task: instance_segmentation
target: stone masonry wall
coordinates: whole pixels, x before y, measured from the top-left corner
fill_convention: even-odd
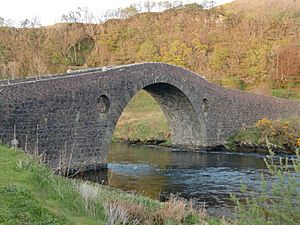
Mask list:
[[[175,66],[159,63],[145,63],[117,67],[89,69],[68,74],[54,75],[38,78],[0,82],[0,140],[3,144],[16,145],[26,151],[38,154],[43,154],[47,163],[54,169],[66,166],[76,169],[93,169],[106,166],[108,150],[116,123],[127,104],[139,90],[144,89],[150,93],[158,102],[167,118],[171,131],[173,144],[193,147],[214,146],[224,143],[227,137],[243,127],[254,124],[257,120],[266,117],[273,119],[284,117],[300,116],[300,102],[251,94],[244,92],[226,89],[210,83],[201,77],[191,72]]]

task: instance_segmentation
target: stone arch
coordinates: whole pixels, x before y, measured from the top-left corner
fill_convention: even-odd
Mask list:
[[[137,64],[75,71],[67,74],[53,75],[25,79],[0,81],[0,142],[10,145],[12,140],[17,139],[19,148],[28,149],[33,149],[37,146],[43,150],[47,164],[56,169],[61,160],[60,155],[64,148],[67,156],[72,154],[72,169],[87,169],[102,167],[107,165],[106,157],[114,128],[126,105],[139,90],[144,89],[157,99],[169,121],[169,126],[173,132],[173,145],[202,146],[207,146],[211,147],[224,144],[227,138],[243,127],[252,125],[258,120],[264,117],[275,119],[299,116],[300,108],[299,101],[294,101],[262,96],[226,89],[210,83],[201,77],[187,70],[171,65],[160,63],[143,63]]]
[[[132,93],[124,98],[127,99],[123,101],[123,106],[119,108],[118,112],[113,120],[113,128],[111,131],[111,136],[119,119],[122,113],[129,102],[139,91],[143,89],[149,93],[158,103],[167,120],[169,128],[170,128],[172,145],[175,147],[179,147],[183,146],[192,148],[196,148],[204,145],[206,141],[206,133],[204,121],[198,115],[194,107],[189,99],[186,94],[173,84],[166,83],[162,82],[150,84],[144,87],[137,89]]]

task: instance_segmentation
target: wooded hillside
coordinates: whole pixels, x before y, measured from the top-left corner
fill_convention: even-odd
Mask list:
[[[22,28],[0,27],[0,75],[2,79],[12,79],[36,75],[65,72],[69,69],[125,64],[139,62],[157,61],[169,63],[184,67],[202,75],[211,81],[227,87],[251,91],[258,93],[290,98],[300,98],[300,0],[236,0],[235,2],[222,6],[204,10],[201,5],[193,4],[177,7],[158,13],[150,12],[137,14],[125,19],[117,19],[109,20],[102,24],[64,23],[46,27],[36,28]]]

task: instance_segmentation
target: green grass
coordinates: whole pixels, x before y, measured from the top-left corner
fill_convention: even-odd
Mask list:
[[[279,88],[277,89],[273,89],[272,92],[272,96],[277,97],[289,99],[299,100],[300,98],[300,88],[296,89],[298,90],[292,89]]]
[[[84,202],[72,181],[56,176],[52,172],[35,161],[27,157],[20,150],[9,149],[5,147],[0,147],[0,163],[1,167],[0,174],[0,200],[0,208],[2,209],[0,215],[0,224],[97,224],[104,224],[104,219],[103,212],[93,218],[89,216],[85,210],[85,206]]]
[[[273,161],[267,164],[271,174],[280,178],[279,182],[274,184],[270,193],[266,188],[261,196],[248,198],[245,206],[237,200],[237,219],[230,222],[207,216],[205,213],[189,208],[189,204],[179,199],[172,199],[168,202],[163,203],[143,197],[129,194],[122,191],[93,183],[69,179],[54,175],[51,170],[47,168],[37,161],[19,150],[0,146],[0,225],[14,225],[73,224],[98,225],[104,224],[133,224],[137,221],[141,224],[166,225],[171,224],[175,225],[180,224],[186,225],[199,224],[219,225],[234,224],[299,224],[299,185],[300,159],[299,154],[294,164],[295,175],[290,175],[290,167],[282,165],[275,167]],[[273,201],[274,194],[278,197],[278,201]],[[255,137],[255,131],[251,132]]]
[[[93,183],[69,179],[54,175],[52,171],[19,150],[8,148],[0,145],[0,225],[17,225],[26,224],[30,225],[71,224],[97,225],[106,224],[132,224],[137,221],[141,224],[155,224],[159,225],[168,224],[198,224],[202,221],[207,221],[211,224],[221,224],[219,220],[197,212],[196,210],[188,208],[188,203],[180,199],[176,199],[166,203],[162,203],[145,197],[129,194],[119,190]]]
[[[77,189],[78,181],[71,180],[54,175],[51,171],[34,160],[25,155],[21,151],[4,147],[0,147],[0,163],[1,167],[0,174],[0,206],[1,210],[0,215],[0,224],[93,224],[105,224],[106,220],[103,203],[112,196],[119,200],[128,201],[133,201],[149,208],[159,207],[160,203],[146,198],[129,195],[118,190],[100,186],[99,190],[101,198],[94,202],[86,202]]]
[[[168,140],[169,136],[168,126],[164,117],[156,114],[152,114],[154,115],[148,115],[143,117],[139,117],[137,116],[134,118],[140,118],[136,120],[131,122],[125,122],[121,126],[117,126],[114,135],[115,138],[125,140],[139,140],[143,142],[149,140]]]
[[[68,222],[64,218],[57,215],[50,210],[44,207],[41,207],[41,205],[33,196],[31,191],[21,186],[11,185],[13,186],[2,186],[0,189],[0,202],[1,207],[0,216],[0,224],[14,225],[17,224],[65,224]]]
[[[243,130],[242,130],[236,134],[228,138],[226,146],[230,149],[234,149],[235,147],[235,143],[255,144],[258,144],[262,134],[261,135],[261,131],[258,128],[254,127],[250,127]]]
[[[138,92],[136,96],[135,95],[128,104],[125,109],[124,112],[132,112],[136,113],[151,112],[161,112],[160,106],[159,105],[152,96],[145,91],[143,90],[142,90]]]
[[[299,81],[290,82],[285,85],[282,87],[280,87],[272,89],[272,96],[289,99],[298,100],[300,99],[300,81],[299,83],[300,76],[300,72],[298,78],[295,78]]]

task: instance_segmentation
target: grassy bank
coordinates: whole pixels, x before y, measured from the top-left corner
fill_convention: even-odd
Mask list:
[[[290,153],[295,154],[298,147],[300,147],[300,118],[294,118],[279,120],[270,120],[265,118],[258,121],[255,126],[249,127],[239,132],[228,139],[227,147],[229,150],[233,150],[242,151],[247,150],[261,152],[269,152],[270,149],[276,152]]]
[[[222,224],[217,219],[209,218],[204,212],[196,211],[185,202],[181,200],[173,198],[168,203],[162,203],[142,197],[131,195],[118,190],[95,184],[63,178],[55,175],[48,169],[19,150],[11,149],[1,146],[0,147],[0,224],[8,225],[27,224],[98,224],[151,224],[155,225],[170,224]]]
[[[272,156],[265,159],[269,170],[267,174],[273,177],[273,183],[269,185],[262,184],[262,193],[252,193],[246,187],[242,189],[248,197],[242,202],[236,199],[236,216],[229,221],[208,217],[204,211],[197,211],[189,204],[183,200],[172,198],[166,204],[143,197],[132,195],[118,190],[92,183],[64,178],[55,175],[48,169],[19,150],[11,149],[0,146],[0,224],[9,225],[28,224],[32,225],[53,224],[77,224],[134,225],[142,224],[149,225],[171,225],[182,224],[215,225],[238,224],[245,225],[252,224],[263,225],[268,224],[272,225],[287,224],[295,225],[300,223],[300,191],[299,187],[300,165],[300,158],[299,153],[294,159],[292,165],[289,161],[279,160],[274,161]]]

